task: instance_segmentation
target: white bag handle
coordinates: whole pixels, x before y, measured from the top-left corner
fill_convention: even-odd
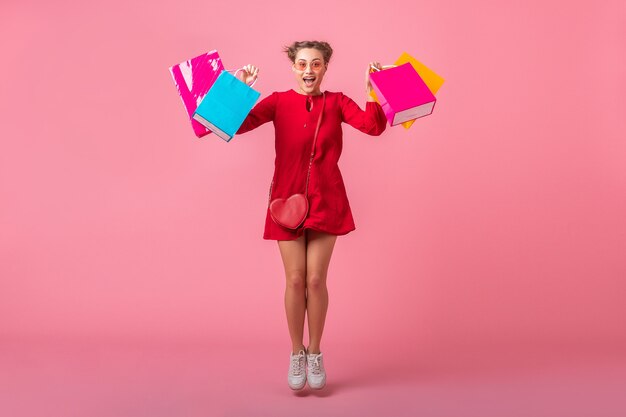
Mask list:
[[[393,68],[391,67],[396,67],[396,65],[384,65],[386,66],[382,66],[382,69]],[[377,68],[372,65],[370,65],[370,69],[371,68],[377,71],[381,71],[381,70]]]
[[[231,72],[235,71],[235,72],[234,76],[236,77],[238,72],[244,70],[244,68],[243,67],[236,70],[226,70],[227,72]],[[248,85],[251,87],[255,84],[258,79],[258,74],[256,78],[251,84]]]

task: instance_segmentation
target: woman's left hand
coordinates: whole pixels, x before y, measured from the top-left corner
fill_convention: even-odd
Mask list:
[[[247,84],[250,85],[255,82],[258,76],[259,70],[255,65],[249,64],[245,65],[242,69],[243,75],[243,80],[242,81]]]
[[[370,77],[369,74],[374,70],[370,67],[372,66],[378,69],[378,70],[382,70],[382,66],[379,62],[373,61],[368,66],[366,72],[366,93],[369,95],[372,90],[372,86],[370,81]]]

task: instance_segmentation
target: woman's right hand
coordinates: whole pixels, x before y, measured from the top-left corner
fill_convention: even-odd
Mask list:
[[[247,64],[249,65],[244,66],[242,70],[241,69],[242,75],[242,81],[247,84],[250,85],[257,79],[259,70],[258,68],[251,64]]]

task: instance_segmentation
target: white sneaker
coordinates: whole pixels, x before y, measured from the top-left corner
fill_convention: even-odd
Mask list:
[[[322,352],[318,354],[307,354],[307,381],[310,387],[314,389],[320,389],[324,387],[326,382],[326,373],[324,368]]]
[[[304,350],[300,350],[297,355],[290,352],[290,366],[288,376],[288,383],[290,388],[294,390],[298,390],[303,388],[306,382],[306,355]]]

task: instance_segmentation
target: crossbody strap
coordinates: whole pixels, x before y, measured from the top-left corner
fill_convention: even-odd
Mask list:
[[[323,94],[323,102],[315,132],[312,150],[309,164],[305,189],[305,197],[308,196],[308,186],[310,174],[311,167],[315,152],[315,148],[317,136],[321,122],[323,113],[325,106],[325,91]],[[268,208],[270,203],[274,181],[271,182],[268,198]]]
[[[322,109],[321,109],[316,128],[310,160],[307,176],[306,184],[305,189],[305,197],[308,197],[308,187],[311,167],[315,152],[315,149],[316,141],[322,118],[325,106],[325,91],[323,94],[323,100]]]

